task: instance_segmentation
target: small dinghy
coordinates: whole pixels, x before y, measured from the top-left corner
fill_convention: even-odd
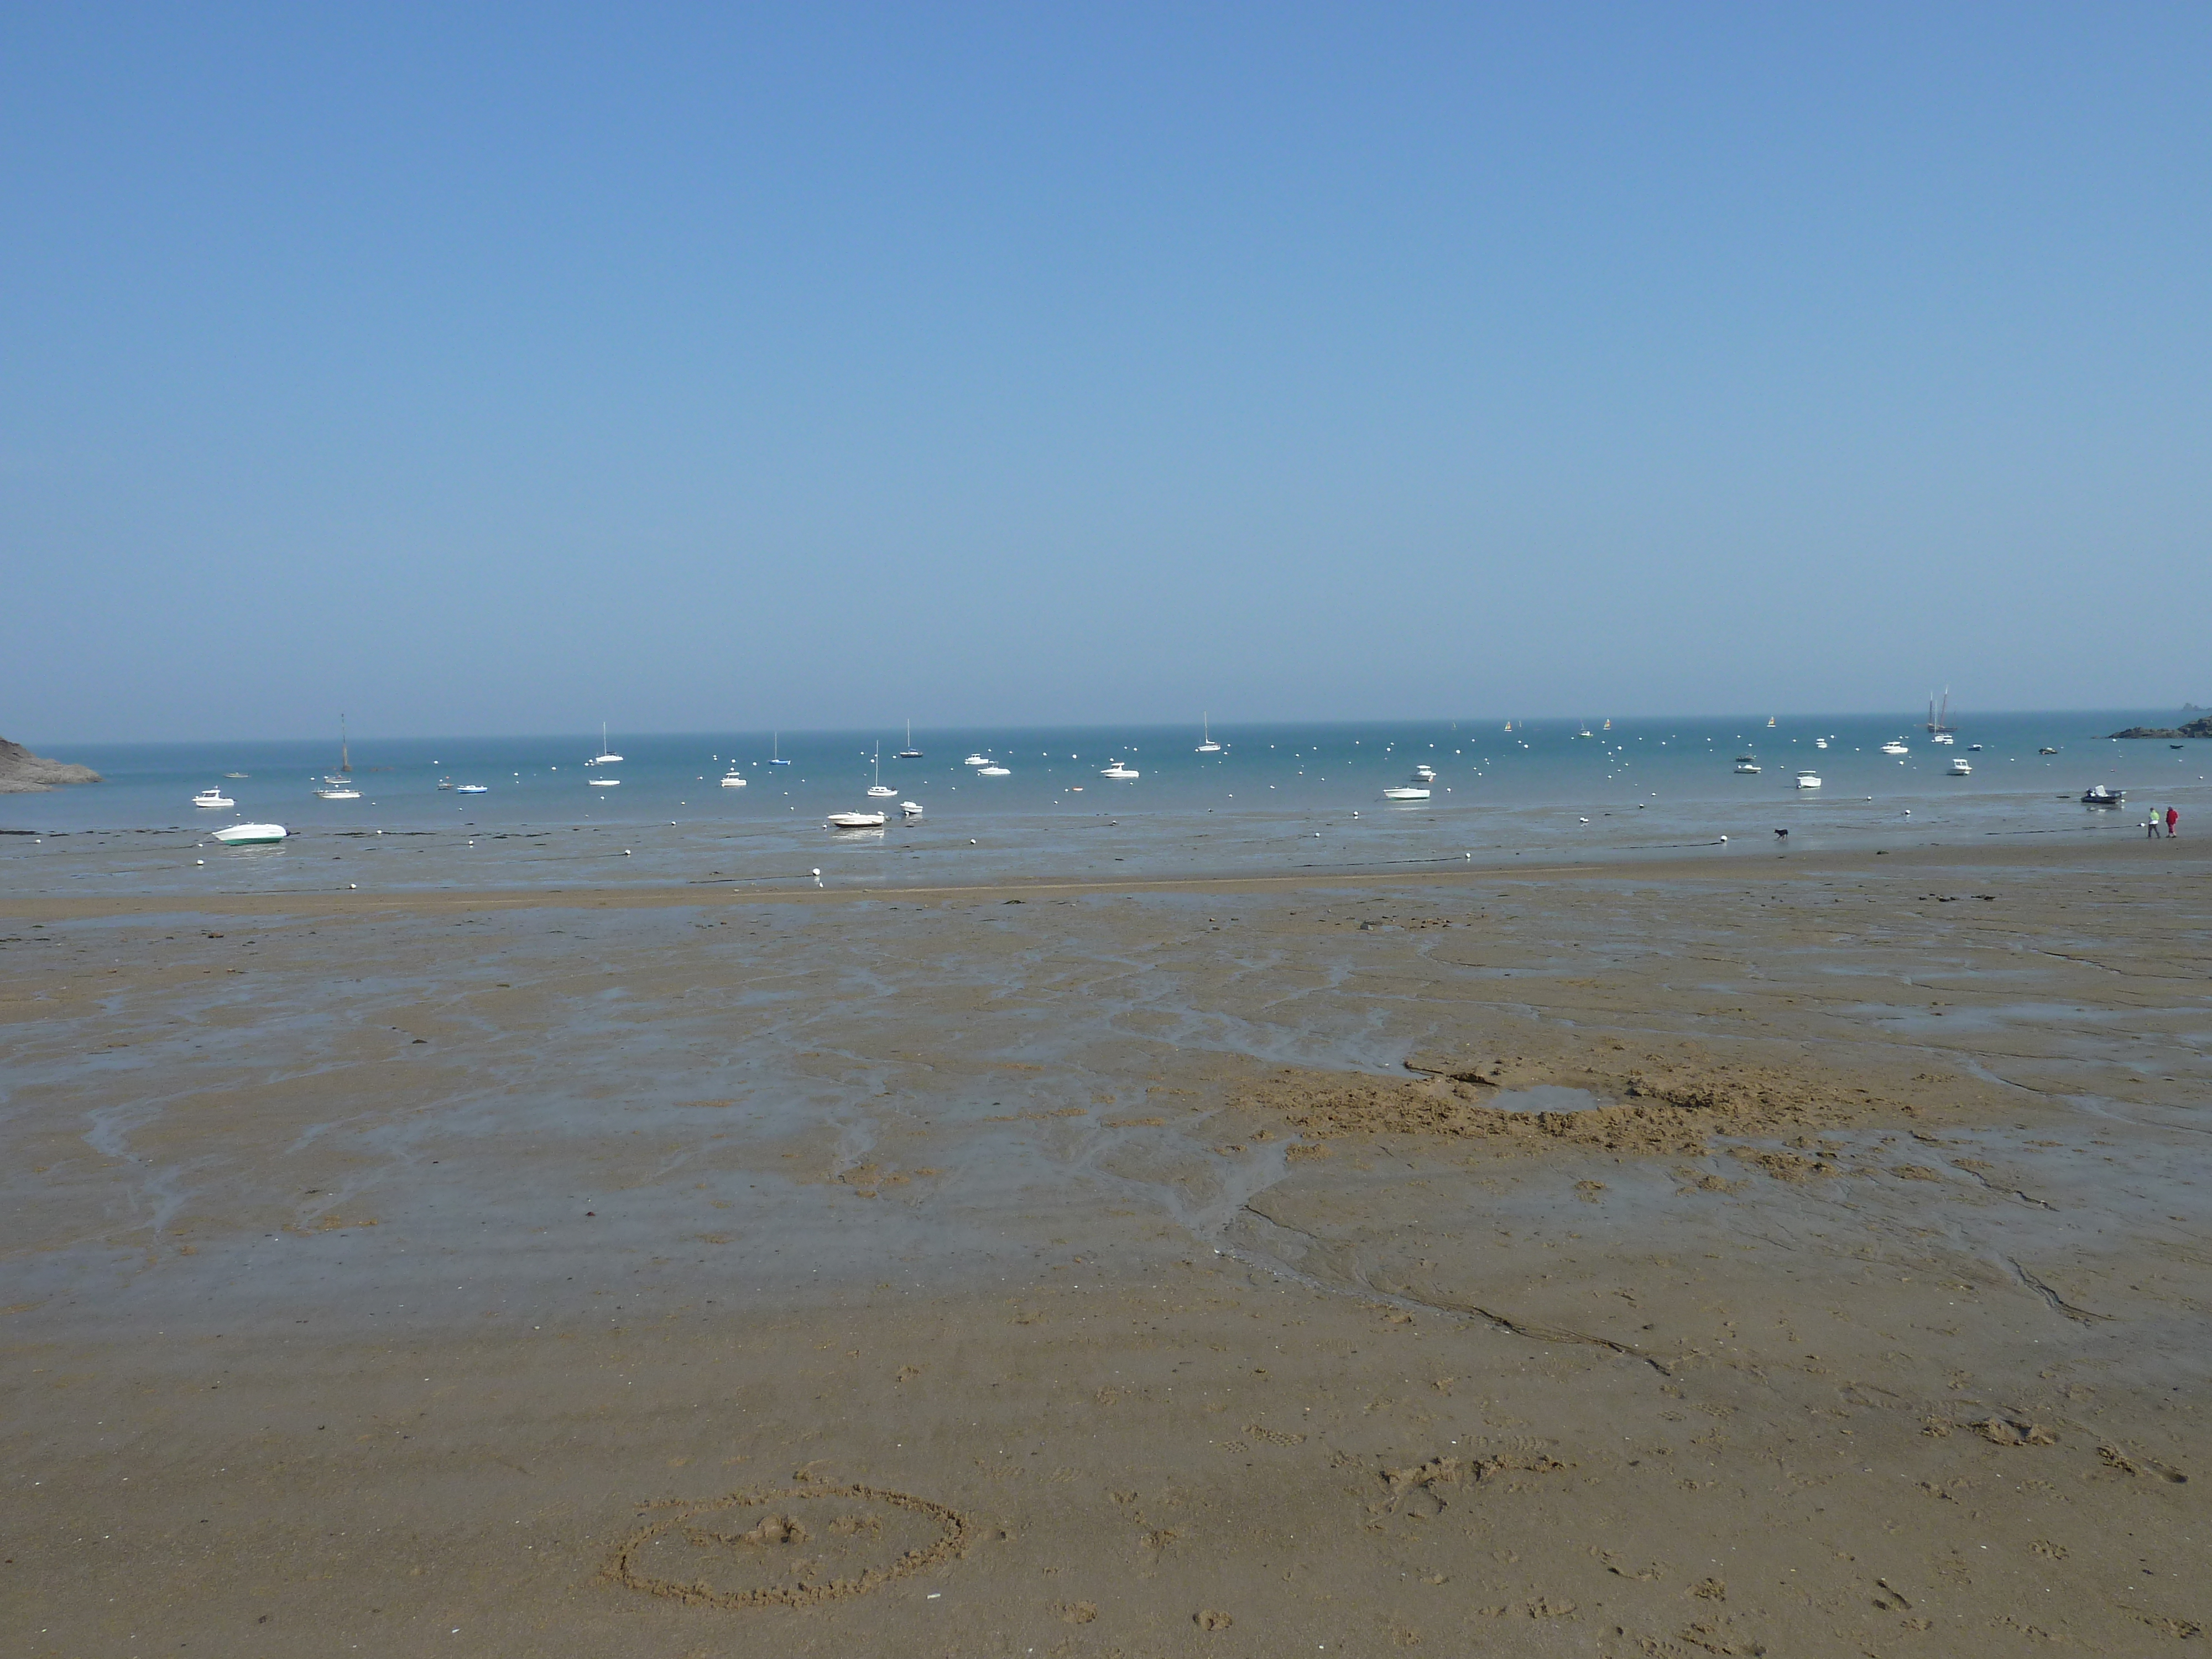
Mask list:
[[[289,833],[283,825],[267,823],[243,823],[225,827],[213,832],[213,839],[226,846],[263,845],[282,842]]]
[[[824,823],[833,830],[855,830],[883,828],[886,822],[886,814],[880,811],[872,812],[836,812],[828,815]]]

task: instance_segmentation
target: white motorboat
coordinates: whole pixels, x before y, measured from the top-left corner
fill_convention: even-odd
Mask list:
[[[993,763],[988,757],[979,754],[970,754],[963,763],[971,767],[988,767]]]
[[[1978,742],[1968,745],[1970,752],[1981,752],[1984,749],[1984,745]]]
[[[457,793],[473,794],[480,794],[489,793],[489,787],[480,784],[467,784],[458,787]]]
[[[1011,775],[1011,769],[994,764],[987,764],[979,769],[976,775],[980,776],[993,777],[1004,777]]]
[[[1818,738],[1814,739],[1816,749],[1826,750],[1828,746],[1828,739],[1825,738]]]
[[[210,787],[196,793],[192,799],[192,804],[196,808],[212,809],[227,809],[234,806],[235,801],[223,795],[219,787]]]
[[[726,788],[741,788],[748,787],[748,780],[733,769],[720,779],[720,787]]]
[[[326,800],[354,800],[361,799],[361,793],[344,783],[331,784],[326,782],[325,786],[315,790],[314,793],[320,799]]]
[[[1936,732],[1929,736],[1930,744],[1949,746],[1955,744],[1955,737],[1951,732]]]
[[[2126,793],[2124,789],[2113,789],[2106,786],[2096,785],[2089,787],[2080,799],[2083,804],[2099,806],[2116,806],[2124,803]]]
[[[1971,764],[1963,756],[1953,758],[1947,770],[1947,775],[1960,777],[1970,775],[1973,770]]]
[[[625,758],[621,755],[609,752],[606,726],[603,721],[602,743],[602,752],[584,763],[589,766],[596,766],[604,764],[618,763]]]
[[[1219,753],[1224,746],[1210,738],[1210,714],[1202,717],[1202,743],[1195,748],[1194,752],[1204,754]]]
[[[1136,780],[1141,775],[1139,770],[1129,767],[1119,760],[1115,760],[1108,768],[1101,769],[1100,775],[1106,778],[1120,781]]]
[[[1823,781],[1814,771],[1808,769],[1800,769],[1796,775],[1796,786],[1801,789],[1812,789],[1822,787]]]
[[[450,778],[441,778],[436,786],[437,789],[442,792],[453,790],[456,787]]]
[[[1736,757],[1733,769],[1736,774],[1750,775],[1759,775],[1762,769],[1753,756],[1746,755]]]
[[[906,746],[894,755],[896,759],[922,758],[924,752],[914,746],[911,732],[911,720],[906,721]]]
[[[590,787],[619,787],[621,780],[610,778],[595,778],[587,781]]]
[[[903,817],[908,820],[918,818],[924,815],[924,809],[921,804],[911,800],[901,802],[901,810]]]
[[[1424,763],[1416,766],[1413,769],[1413,778],[1418,781],[1426,783],[1434,781],[1437,775],[1435,769]]]
[[[885,825],[887,815],[881,811],[871,812],[836,812],[828,815],[825,821],[828,827],[836,830],[851,830],[880,829]]]
[[[889,798],[896,795],[897,792],[894,788],[882,784],[880,777],[880,743],[876,745],[874,762],[874,782],[866,792],[869,796],[876,798]]]
[[[1407,802],[1423,801],[1431,799],[1431,793],[1428,788],[1413,784],[1385,788],[1382,793],[1386,800],[1396,802]]]
[[[1900,738],[1894,738],[1881,745],[1880,751],[1886,756],[1902,757],[1909,753],[1909,746]]]
[[[241,823],[224,827],[213,832],[213,839],[226,846],[261,845],[280,842],[286,838],[288,832],[284,826],[272,823]]]
[[[238,780],[244,780],[248,778],[250,775],[239,772],[229,772],[223,775],[227,779]]]

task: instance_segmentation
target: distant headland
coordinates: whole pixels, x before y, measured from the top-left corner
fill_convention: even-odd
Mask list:
[[[54,761],[36,755],[19,744],[0,738],[0,793],[42,793],[57,786],[101,781],[100,775],[85,766]]]
[[[2212,738],[2212,714],[2190,721],[2177,728],[2131,727],[2109,735],[2115,738]]]

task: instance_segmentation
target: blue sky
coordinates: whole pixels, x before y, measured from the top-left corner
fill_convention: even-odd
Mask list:
[[[0,31],[0,534],[7,583],[0,733],[34,740],[319,735],[343,707],[360,731],[399,733],[963,722],[1911,708],[1943,684],[1970,708],[2211,703],[2212,347],[2205,301],[2212,264],[2212,9],[2197,6],[850,7],[9,5]]]

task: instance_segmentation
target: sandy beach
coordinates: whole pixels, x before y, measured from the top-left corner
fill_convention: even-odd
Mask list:
[[[1329,1655],[1875,1656],[2183,1652],[2212,1616],[2205,1595],[2212,911],[2199,844],[2113,841],[1443,873],[753,894],[690,889],[0,898],[0,1048],[7,1648],[28,1655]]]

